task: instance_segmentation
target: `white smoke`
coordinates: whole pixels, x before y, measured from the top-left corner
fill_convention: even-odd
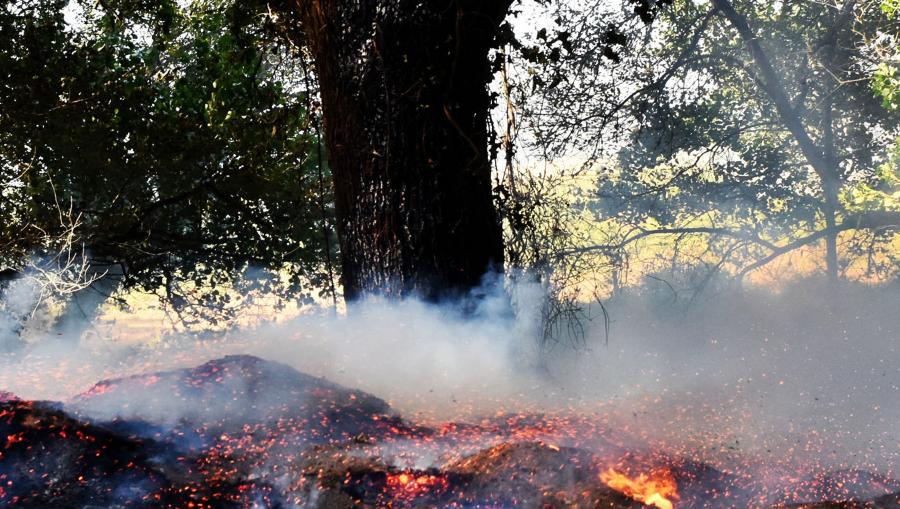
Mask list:
[[[403,416],[412,420],[467,419],[504,412],[571,412],[594,417],[598,426],[619,431],[645,446],[657,446],[726,468],[751,459],[774,465],[812,465],[822,468],[861,468],[890,474],[897,470],[900,437],[900,293],[896,286],[831,288],[814,282],[801,282],[777,294],[762,289],[720,293],[684,311],[642,293],[619,297],[606,304],[613,320],[607,346],[603,324],[588,324],[586,349],[559,348],[536,369],[542,289],[536,286],[513,287],[517,313],[513,313],[506,294],[487,296],[473,313],[412,300],[396,303],[374,300],[361,303],[345,316],[324,312],[305,315],[286,322],[230,332],[217,339],[200,341],[177,337],[155,344],[126,346],[112,338],[78,346],[66,341],[36,342],[25,351],[1,361],[0,387],[24,398],[66,400],[104,378],[196,365],[227,354],[249,354],[287,364],[301,371],[371,393],[389,402]]]
[[[10,281],[5,288],[0,287],[0,352],[14,351],[21,346],[22,340],[21,334],[24,321],[34,313],[40,298],[40,291],[36,284],[30,279],[21,277]]]

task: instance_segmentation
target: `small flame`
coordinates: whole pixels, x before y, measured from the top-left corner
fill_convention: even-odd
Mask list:
[[[660,509],[674,509],[673,501],[678,501],[677,486],[674,478],[668,469],[661,469],[653,471],[650,475],[642,474],[635,478],[631,478],[610,467],[608,470],[600,474],[600,480],[614,490],[618,491],[631,498],[646,505],[654,506]]]

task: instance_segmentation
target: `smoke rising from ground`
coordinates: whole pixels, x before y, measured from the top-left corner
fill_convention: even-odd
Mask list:
[[[526,285],[515,288],[516,314],[500,294],[486,298],[473,314],[411,300],[399,303],[367,301],[346,316],[310,313],[285,323],[226,333],[221,338],[201,341],[176,337],[153,345],[125,345],[112,338],[89,339],[80,343],[52,337],[5,356],[0,367],[0,388],[30,399],[66,400],[104,378],[196,365],[227,354],[250,354],[287,364],[297,369],[381,397],[409,419],[474,419],[499,412],[571,412],[593,416],[599,424],[639,445],[664,448],[724,467],[753,458],[769,464],[804,465],[814,468],[863,468],[889,474],[897,471],[900,443],[900,294],[895,286],[878,288],[849,286],[833,289],[809,280],[792,285],[776,295],[763,289],[721,292],[686,309],[649,290],[620,296],[606,304],[613,320],[608,345],[602,323],[588,324],[586,349],[556,348],[542,364],[535,361],[542,289]],[[130,412],[141,406],[132,402]]]
[[[39,291],[34,282],[26,278],[16,278],[8,283],[5,287],[0,286],[0,352],[16,348],[20,345],[19,331],[22,325],[22,320],[32,313],[39,300]]]
[[[569,367],[568,386],[577,387],[582,398],[622,402],[622,408],[633,406],[633,418],[648,438],[681,443],[688,449],[704,448],[703,456],[725,459],[734,454],[753,454],[766,461],[788,460],[822,468],[867,468],[896,472],[900,455],[900,297],[897,287],[871,288],[850,285],[833,289],[823,282],[808,281],[795,283],[776,295],[762,289],[719,293],[683,311],[666,304],[657,304],[654,295],[637,295],[613,301],[609,307],[615,321],[609,348],[597,348],[575,360],[570,354],[556,365]]]

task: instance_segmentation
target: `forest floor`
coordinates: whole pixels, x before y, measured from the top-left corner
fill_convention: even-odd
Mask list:
[[[778,479],[755,477],[756,469],[728,472],[680,455],[625,446],[610,430],[598,429],[589,419],[537,414],[499,414],[475,423],[452,422],[426,426],[398,417],[384,400],[253,356],[227,356],[196,367],[106,380],[65,402],[23,401],[8,393],[0,394],[0,429],[6,438],[0,457],[0,503],[5,507],[316,507],[587,507],[633,508],[713,507],[900,508],[900,481],[863,471],[822,471],[813,475],[785,472]]]

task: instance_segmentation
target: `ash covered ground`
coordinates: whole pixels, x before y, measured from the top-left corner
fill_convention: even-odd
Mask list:
[[[860,470],[823,472],[809,477],[784,475],[780,480],[753,477],[772,473],[762,468],[727,472],[666,450],[638,448],[627,432],[604,428],[585,416],[537,414],[498,414],[473,423],[449,422],[437,426],[419,424],[396,414],[386,402],[362,391],[346,388],[279,363],[250,356],[227,356],[195,367],[105,380],[64,402],[24,401],[6,393],[0,406],[0,428],[6,438],[0,458],[0,501],[7,507],[525,507],[757,507],[900,507],[900,483],[892,478]]]
[[[651,507],[661,508],[898,507],[898,467],[900,291],[850,288],[836,296],[810,284],[779,292],[723,292],[689,309],[677,309],[665,293],[636,294],[607,304],[612,319],[609,342],[596,326],[587,329],[586,348],[560,346],[545,355],[542,370],[534,369],[535,311],[520,307],[515,314],[490,299],[467,316],[418,302],[365,303],[348,316],[307,316],[281,324],[231,332],[213,340],[177,339],[150,345],[130,345],[108,340],[40,341],[3,357],[0,377],[0,428],[5,439],[0,460],[0,505],[15,507]]]

